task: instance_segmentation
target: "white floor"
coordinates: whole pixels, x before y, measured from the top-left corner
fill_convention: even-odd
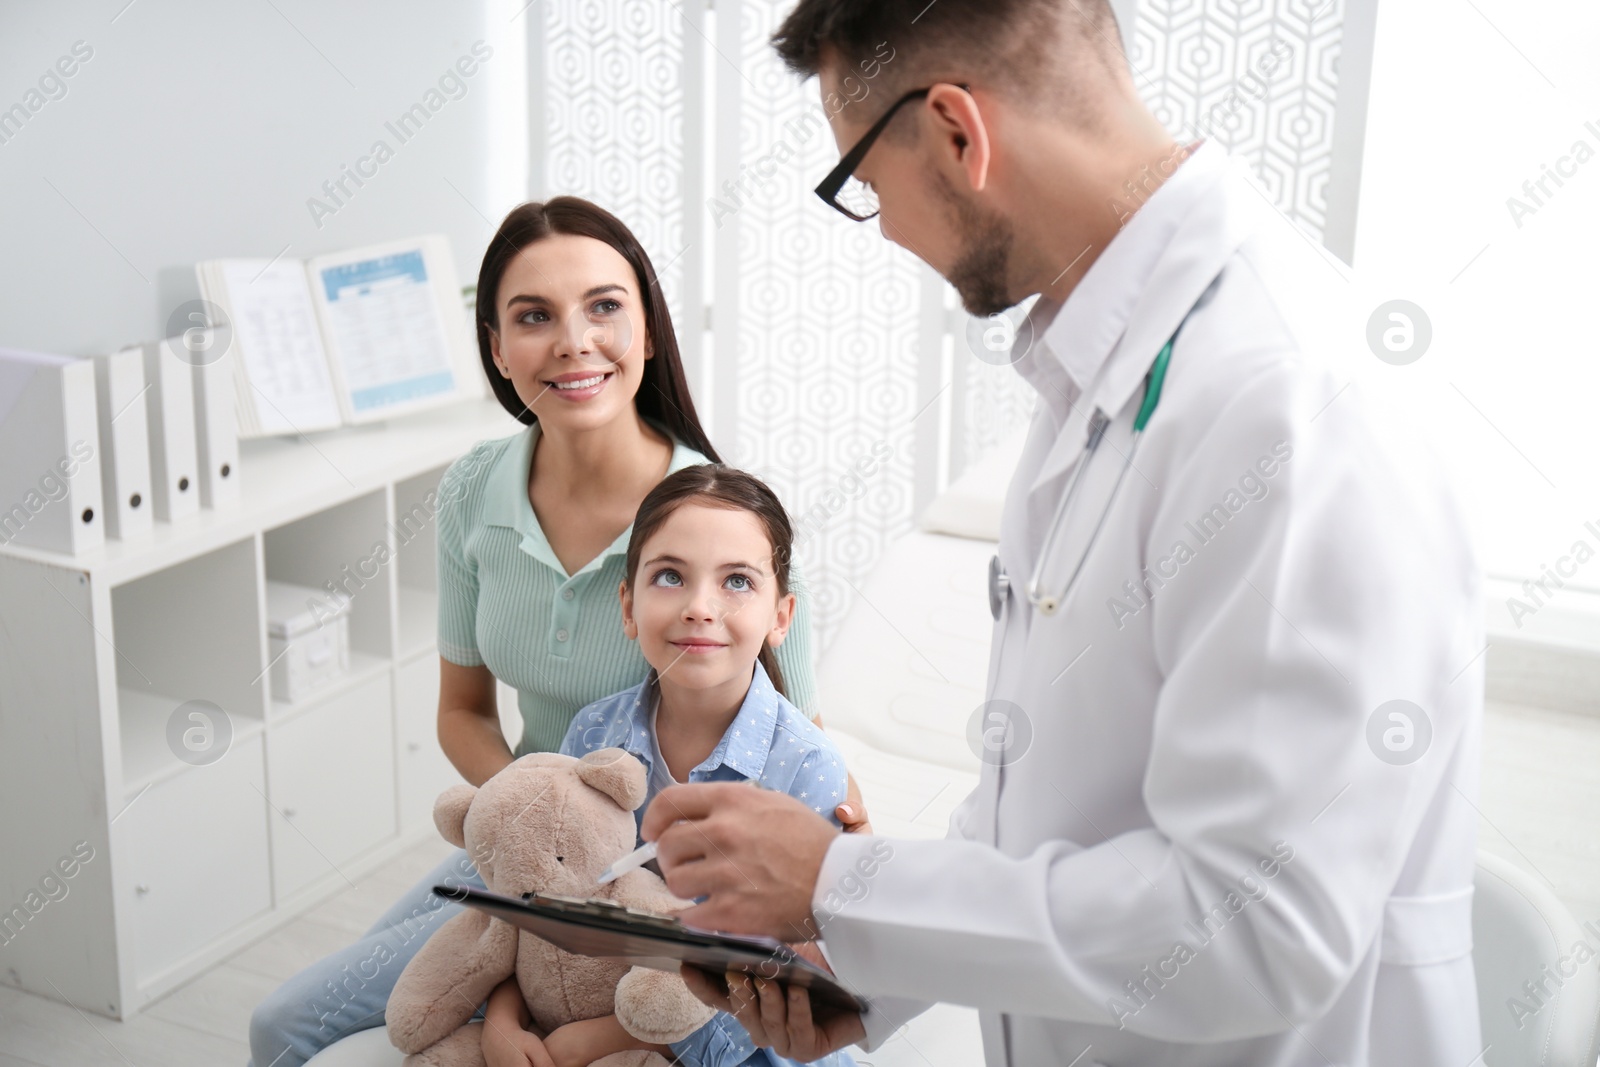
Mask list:
[[[1537,874],[1550,884],[1579,921],[1600,920],[1600,716],[1499,704],[1490,704],[1484,721],[1479,846]]]
[[[248,1057],[246,1034],[252,1007],[281,980],[364,932],[384,909],[451,848],[440,839],[416,847],[343,892],[160,1000],[131,1021],[120,1023],[81,1013],[66,1005],[0,986],[0,1067],[242,1067]],[[1600,834],[1595,834],[1595,813],[1600,811],[1600,718],[1505,705],[1491,705],[1485,722],[1480,845],[1544,876],[1580,920],[1600,918]]]
[[[411,885],[440,862],[453,846],[440,839],[426,841],[288,924],[161,999],[130,1021],[118,1023],[96,1015],[81,1014],[67,1005],[0,986],[0,1067],[131,1067],[243,1067],[248,1058],[248,1022],[254,1006],[278,984],[307,965],[360,936]]]

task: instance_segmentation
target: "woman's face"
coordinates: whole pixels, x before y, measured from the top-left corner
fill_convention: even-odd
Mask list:
[[[746,684],[763,641],[778,647],[790,626],[796,596],[792,592],[779,598],[771,560],[772,546],[763,523],[752,512],[692,503],[681,504],[643,545],[634,588],[620,587],[624,629],[666,683],[692,689]]]
[[[506,266],[495,301],[498,329],[491,331],[491,350],[500,373],[510,379],[518,396],[545,428],[589,429],[632,411],[646,359],[653,357],[634,271],[622,255],[606,243],[590,237],[553,234],[524,247]]]

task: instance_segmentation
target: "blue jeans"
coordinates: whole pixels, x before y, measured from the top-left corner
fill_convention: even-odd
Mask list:
[[[254,1009],[250,1025],[251,1067],[301,1067],[320,1050],[353,1032],[385,1025],[385,1006],[402,970],[431,934],[465,906],[432,894],[431,887],[437,884],[486,887],[465,849],[457,849],[402,896],[357,942],[327,956],[291,977]],[[482,1018],[486,1005],[480,1005],[472,1018]]]

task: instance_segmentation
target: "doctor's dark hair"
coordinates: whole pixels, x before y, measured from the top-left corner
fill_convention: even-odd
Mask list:
[[[762,522],[772,548],[772,563],[778,600],[790,592],[790,561],[793,549],[793,528],[786,511],[774,492],[755,475],[720,463],[688,465],[662,479],[643,499],[633,524],[625,559],[625,578],[629,591],[633,591],[644,545],[682,505],[691,504],[753,513]],[[757,656],[778,694],[788,697],[774,649],[764,641]]]
[[[513,383],[497,371],[492,354],[490,331],[499,327],[497,302],[501,281],[510,262],[525,248],[553,234],[582,236],[599,240],[617,251],[631,265],[654,357],[644,361],[642,379],[634,403],[639,415],[663,425],[674,438],[716,462],[720,459],[700,423],[687,383],[672,321],[653,266],[642,246],[624,223],[600,206],[576,196],[559,196],[544,202],[523,203],[508,213],[485,251],[478,277],[475,308],[476,333],[481,363],[494,393],[503,407],[523,424],[532,425],[538,419],[519,397]]]
[[[940,81],[967,83],[1002,93],[1032,112],[1092,122],[1101,114],[1090,84],[1097,78],[1131,79],[1122,38],[1109,0],[864,0],[800,0],[770,39],[785,67],[803,79],[819,75],[825,47],[833,50],[831,65],[841,96],[851,101],[864,98],[863,84],[882,94],[880,103],[851,120],[862,125],[875,118],[903,93]],[[884,135],[899,140],[908,126],[897,116]],[[1085,78],[1086,67],[1100,67]]]

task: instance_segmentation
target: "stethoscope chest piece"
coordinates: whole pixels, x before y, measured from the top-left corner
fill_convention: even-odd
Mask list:
[[[1008,575],[1002,570],[998,554],[991,557],[989,567],[988,586],[989,604],[993,618],[998,621],[1006,597],[1009,592],[1010,580]]]

